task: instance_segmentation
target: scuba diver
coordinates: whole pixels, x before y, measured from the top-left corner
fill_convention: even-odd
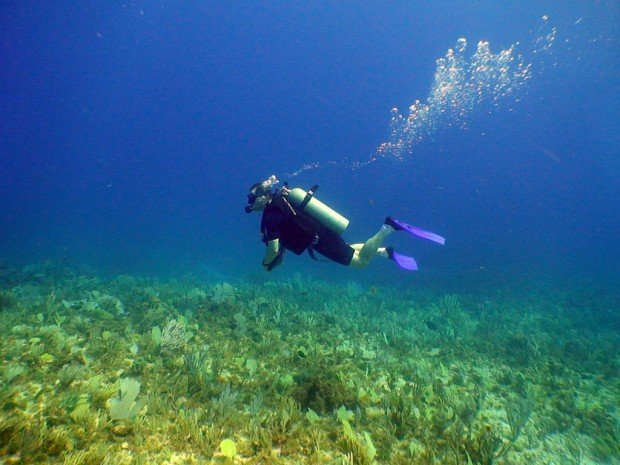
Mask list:
[[[261,228],[262,240],[268,247],[262,264],[266,271],[270,271],[282,263],[286,248],[298,256],[307,250],[313,259],[318,260],[313,252],[317,252],[332,261],[357,268],[365,268],[372,258],[376,255],[392,260],[400,267],[407,270],[417,270],[417,264],[414,258],[396,253],[392,247],[382,247],[382,242],[394,231],[404,231],[415,236],[436,242],[443,245],[445,241],[443,237],[397,220],[388,216],[377,233],[365,242],[357,244],[347,244],[341,235],[349,224],[348,220],[313,196],[319,185],[314,186],[307,192],[300,188],[290,188],[286,182],[281,189],[275,187],[279,182],[274,174],[267,179],[251,186],[245,212],[262,212]]]

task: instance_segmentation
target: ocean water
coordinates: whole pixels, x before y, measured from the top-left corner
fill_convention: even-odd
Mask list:
[[[0,348],[0,462],[5,463],[116,463],[515,464],[619,464],[620,194],[619,7],[616,1],[516,2],[191,2],[3,2],[0,8]],[[281,266],[265,273],[258,215],[243,212],[249,186],[273,175],[295,187],[320,186],[315,196],[351,220],[343,236],[350,243],[365,242],[389,215],[444,236],[443,246],[397,231],[385,241],[400,253],[415,257],[420,270],[411,273],[378,256],[363,271],[287,253]]]

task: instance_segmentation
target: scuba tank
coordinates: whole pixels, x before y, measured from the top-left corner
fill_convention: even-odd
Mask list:
[[[349,220],[338,213],[314,197],[314,192],[318,189],[318,185],[312,186],[307,192],[300,188],[288,189],[285,184],[285,189],[283,189],[283,193],[290,203],[295,209],[304,213],[317,221],[323,226],[337,234],[342,234],[349,224]]]

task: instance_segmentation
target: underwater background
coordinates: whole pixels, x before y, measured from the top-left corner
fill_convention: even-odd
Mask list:
[[[0,463],[101,463],[530,464],[620,464],[619,362],[620,296],[620,102],[618,48],[620,13],[617,1],[275,2],[210,2],[186,1],[1,2],[0,20]],[[387,243],[416,258],[420,271],[407,272],[378,257],[362,271],[287,253],[283,265],[267,274],[261,267],[260,215],[243,212],[249,187],[273,174],[293,186],[321,185],[315,196],[352,221],[343,235],[348,242],[362,242],[376,232],[388,214],[444,236],[444,247],[395,232]]]

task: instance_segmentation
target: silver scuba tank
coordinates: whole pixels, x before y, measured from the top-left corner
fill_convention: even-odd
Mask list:
[[[287,189],[287,197],[289,201],[297,210],[301,211],[317,221],[327,228],[339,235],[342,234],[349,224],[349,220],[325,204],[314,197],[314,191],[318,188],[318,184],[307,191],[300,188]]]

